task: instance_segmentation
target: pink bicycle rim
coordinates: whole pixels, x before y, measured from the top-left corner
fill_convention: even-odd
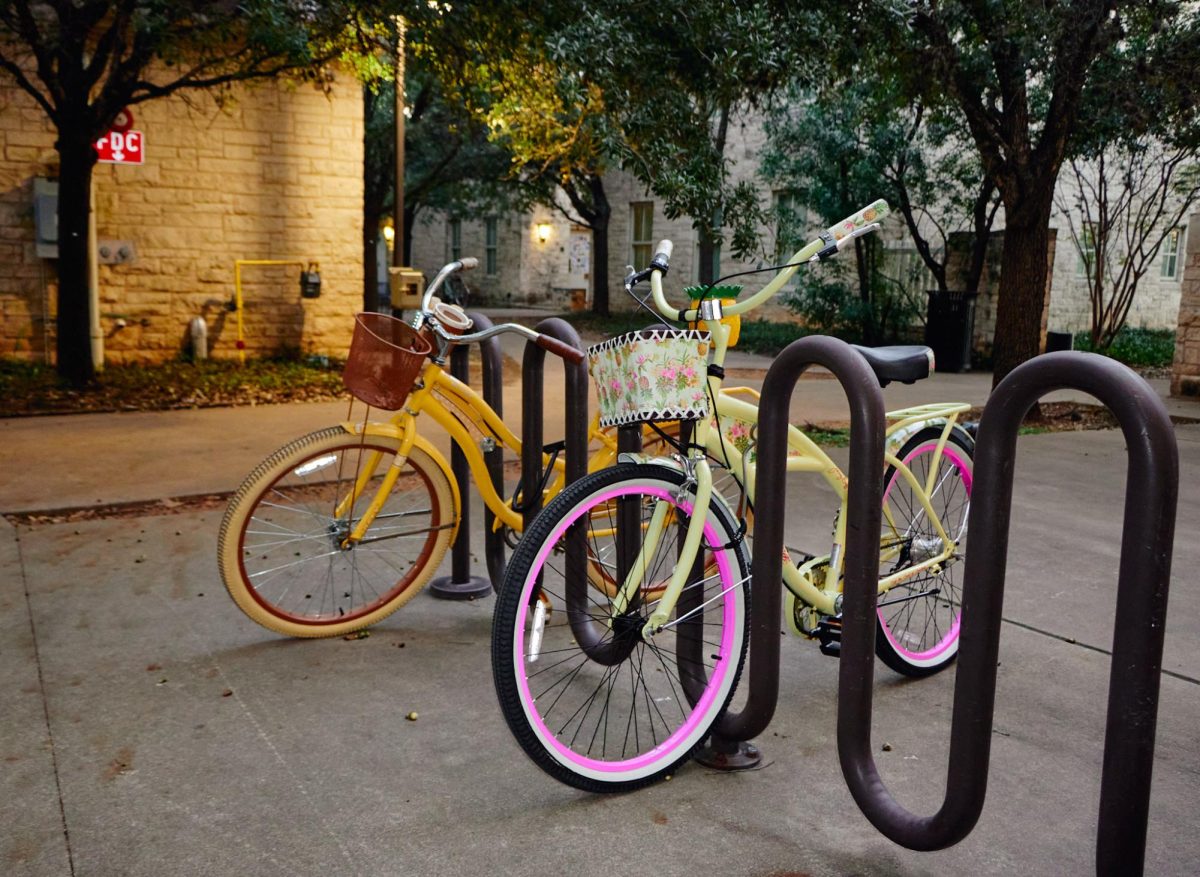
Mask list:
[[[893,636],[886,622],[880,625],[885,635],[895,650],[916,663],[933,661],[956,643],[960,625],[960,616],[956,615],[953,625],[935,648],[922,652],[912,652],[899,643]],[[943,454],[957,469],[969,496],[972,488],[972,474],[965,462],[948,443],[943,450]],[[929,442],[915,449],[903,462],[907,463],[918,455],[936,447],[936,442]],[[884,495],[885,502],[899,476],[899,472],[895,472]],[[882,612],[877,610],[880,621],[884,621]]]
[[[691,735],[710,707],[728,672],[733,647],[735,615],[734,600],[728,594],[723,602],[723,628],[719,659],[715,662],[712,678],[703,695],[683,725],[667,739],[649,751],[632,759],[616,762],[606,762],[580,755],[561,743],[547,727],[536,710],[528,710],[542,737],[562,758],[596,772],[607,773],[620,773],[637,770],[656,761],[665,753],[675,750],[681,741]],[[642,485],[637,487],[618,487],[608,490],[587,507],[579,506],[552,531],[535,560],[533,567],[535,574],[527,581],[522,593],[514,643],[514,660],[519,660],[517,678],[523,702],[527,707],[534,702],[524,670],[524,648],[525,622],[529,604],[527,591],[561,534],[592,507],[637,490],[666,500],[675,499],[667,490]],[[730,581],[730,566],[726,551],[716,551],[714,555],[723,581]],[[720,544],[719,537],[711,522],[705,521],[704,534],[709,544]],[[690,515],[693,507],[682,503],[678,506]]]

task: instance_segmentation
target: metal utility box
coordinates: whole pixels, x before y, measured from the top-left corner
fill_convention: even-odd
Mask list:
[[[420,306],[425,290],[425,279],[423,273],[416,269],[404,267],[388,267],[391,307],[396,310],[414,309]]]
[[[40,258],[58,259],[58,182],[42,178],[35,178],[33,188],[33,208],[36,237],[36,255]]]
[[[309,299],[314,299],[319,297],[321,293],[321,278],[318,264],[314,262],[310,262],[300,273],[300,294],[302,298]]]

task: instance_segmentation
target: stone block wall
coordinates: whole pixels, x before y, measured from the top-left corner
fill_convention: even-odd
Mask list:
[[[362,299],[362,104],[360,87],[351,75],[338,74],[328,95],[309,85],[284,79],[236,89],[222,109],[205,94],[177,95],[133,107],[136,128],[146,135],[144,166],[96,165],[95,173],[97,237],[132,242],[136,256],[131,262],[100,267],[100,310],[107,364],[166,361],[185,349],[189,320],[200,315],[207,321],[210,356],[236,357],[236,318],[226,307],[234,295],[235,259],[316,261],[321,265],[322,293],[319,299],[300,299],[299,266],[243,268],[244,328],[247,355],[260,356],[290,350],[344,356]],[[33,178],[57,176],[53,130],[32,99],[0,75],[0,266],[0,356],[51,360],[57,297],[55,260],[35,255],[32,201]]]
[[[1171,391],[1173,395],[1200,396],[1200,213],[1191,217],[1186,234],[1186,246],[1181,285],[1181,296],[1178,317],[1175,354],[1172,371]]]

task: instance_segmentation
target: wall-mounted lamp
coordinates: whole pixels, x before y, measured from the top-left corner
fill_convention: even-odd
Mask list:
[[[550,237],[552,229],[550,224],[546,223],[538,223],[535,227],[535,236],[540,243],[545,244]]]
[[[395,229],[393,224],[390,222],[382,227],[382,233],[385,240],[389,246],[393,244],[395,239]]]

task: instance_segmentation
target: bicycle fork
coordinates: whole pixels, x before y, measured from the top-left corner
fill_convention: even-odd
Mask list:
[[[675,607],[693,569],[693,562],[699,552],[712,495],[712,472],[707,460],[702,457],[696,459],[683,458],[687,480],[680,486],[677,502],[682,505],[684,494],[694,487],[694,503],[677,563],[656,607],[650,614],[640,633],[645,641],[663,630]],[[657,551],[670,510],[670,504],[661,500],[656,503],[641,546],[620,589],[613,599],[613,618],[622,615],[632,603],[638,593],[651,559]]]
[[[369,505],[342,541],[341,547],[346,550],[362,541],[367,531],[390,495],[403,471],[414,442],[415,429],[404,429],[400,445]],[[385,457],[381,452],[372,451],[357,476],[353,489],[338,504],[335,510],[335,517],[350,519],[354,506],[366,491],[367,487]]]

